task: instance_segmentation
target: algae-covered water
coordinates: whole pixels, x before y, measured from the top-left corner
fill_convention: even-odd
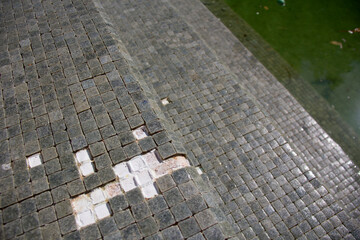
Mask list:
[[[313,87],[325,98],[356,131],[360,135],[360,0],[285,0],[285,6],[278,4],[277,0],[226,0],[227,4],[244,19],[292,65],[294,69],[298,71],[303,78],[310,82]],[[359,27],[359,32],[355,29]]]

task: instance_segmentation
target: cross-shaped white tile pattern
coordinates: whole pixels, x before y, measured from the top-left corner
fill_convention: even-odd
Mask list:
[[[153,182],[158,178],[175,170],[189,166],[189,161],[182,156],[177,156],[160,162],[158,155],[155,150],[153,150],[145,154],[137,156],[126,162],[119,163],[112,168],[117,177],[116,180],[104,186],[95,189],[89,193],[81,195],[71,200],[71,204],[75,215],[77,225],[79,229],[94,223],[98,220],[105,218],[111,215],[111,211],[108,205],[108,200],[117,195],[123,194],[137,187],[140,188],[145,198],[151,198],[157,195],[158,192]],[[80,165],[80,172],[85,176],[81,168],[84,163],[91,163],[87,150],[81,150],[75,154],[77,161]]]

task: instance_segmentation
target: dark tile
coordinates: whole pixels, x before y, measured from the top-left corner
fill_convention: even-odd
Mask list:
[[[219,225],[215,225],[205,230],[203,233],[205,235],[206,239],[211,240],[218,240],[225,239],[225,238],[223,234]]]
[[[52,205],[53,201],[53,200],[49,191],[42,193],[41,194],[36,196],[36,201],[37,209],[39,210],[48,206]]]
[[[144,202],[144,196],[142,194],[141,190],[139,188],[135,188],[135,189],[129,191],[125,193],[126,199],[127,199],[129,204],[132,205],[140,204],[140,203]]]
[[[172,175],[164,175],[156,180],[156,183],[159,188],[161,192],[164,192],[170,189],[176,185],[174,181],[171,176]]]
[[[195,213],[195,218],[199,225],[203,230],[216,223],[215,216],[214,218],[212,211],[211,213],[210,209],[205,209],[207,210],[203,210],[203,211],[196,214]]]
[[[131,210],[136,220],[140,220],[151,215],[150,209],[149,208],[146,202],[142,202],[142,203],[134,205],[131,206]]]
[[[171,208],[171,211],[174,216],[176,220],[176,221],[180,221],[192,215],[191,211],[190,210],[185,202],[183,202],[181,203],[176,205]]]
[[[137,223],[139,227],[140,231],[141,232],[143,237],[147,237],[148,236],[154,234],[158,231],[158,226],[153,217],[149,217],[142,220]]]
[[[192,236],[201,231],[201,230],[199,226],[195,220],[194,218],[189,218],[183,221],[178,223],[178,225],[181,231],[183,236],[186,238]]]
[[[136,224],[133,224],[127,227],[122,230],[121,229],[121,234],[124,240],[140,239],[142,238],[138,228]]]
[[[166,210],[163,211],[154,215],[154,217],[158,224],[160,229],[163,229],[175,223],[173,216],[170,211],[166,209]]]
[[[103,219],[100,221],[98,223],[99,228],[102,235],[105,236],[117,230],[118,229],[116,224],[113,218],[109,217],[111,218],[107,218]]]
[[[163,194],[168,205],[171,207],[183,201],[184,201],[184,199],[181,194],[179,190],[175,187],[167,191]]]
[[[52,222],[56,220],[57,218],[56,213],[55,215],[55,210],[53,206],[50,206],[50,207],[43,209],[39,211],[39,219],[40,225],[44,225]]]
[[[167,208],[168,207],[165,200],[163,196],[159,195],[155,197],[148,200],[148,204],[150,209],[153,214],[155,214]]]
[[[162,233],[164,240],[179,240],[184,239],[184,238],[181,233],[178,227],[177,226],[173,226],[163,230]]]
[[[172,176],[176,184],[181,184],[186,182],[190,180],[190,177],[186,170],[187,169],[181,168],[183,169],[176,170],[176,171],[172,173]]]
[[[119,229],[121,229],[129,225],[135,221],[130,211],[131,210],[126,210],[114,214],[114,218],[116,222]]]
[[[76,224],[75,219],[73,215],[72,215],[59,219],[59,225],[61,233],[64,234],[68,233],[72,231],[76,230]]]

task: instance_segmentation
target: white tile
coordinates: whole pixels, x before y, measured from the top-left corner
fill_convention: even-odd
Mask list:
[[[144,186],[148,184],[152,183],[152,178],[148,170],[144,170],[135,174],[135,180],[138,186]]]
[[[95,217],[93,213],[89,210],[87,211],[86,211],[77,215],[76,220],[77,223],[79,227],[82,227],[90,225],[95,223]]]
[[[130,177],[130,171],[127,164],[124,162],[119,164],[118,164],[113,168],[114,172],[120,179],[124,179]]]
[[[111,215],[110,212],[108,205],[105,203],[101,203],[103,204],[96,205],[94,208],[96,215],[99,220],[110,216]]]
[[[103,188],[105,189],[104,192],[106,198],[109,199],[114,197],[115,196],[122,194],[121,187],[120,188],[120,183],[118,182],[113,182],[108,184]]]
[[[150,169],[149,168],[149,173],[152,179],[156,179],[156,174],[154,170]]]
[[[78,163],[90,162],[91,160],[87,150],[86,149],[82,149],[84,150],[81,150],[77,152],[76,152],[75,156],[76,154],[76,159]]]
[[[84,194],[85,195],[80,195],[80,196],[76,198],[71,200],[71,204],[74,212],[77,213],[81,213],[86,211],[92,208],[93,206],[91,199],[86,195]]]
[[[133,172],[137,172],[141,170],[146,168],[146,165],[144,161],[141,156],[138,156],[128,161],[128,164],[130,168],[130,170],[133,174]]]
[[[130,177],[122,180],[120,180],[120,184],[122,188],[125,192],[129,191],[137,187],[136,186],[136,185],[133,178],[134,177]]]
[[[147,131],[145,127],[146,126],[142,126],[132,131],[133,134],[136,139],[139,140],[144,138],[148,136]]]
[[[6,163],[8,164],[3,164],[1,165],[3,170],[6,171],[12,169],[11,164],[12,163]]]
[[[94,173],[94,171],[93,164],[90,162],[84,162],[86,163],[82,163],[80,166],[80,170],[82,175],[85,176],[85,177],[90,175]]]
[[[158,192],[153,183],[150,184],[146,186],[142,187],[141,186],[141,190],[145,198],[151,198],[157,195],[158,193]]]
[[[166,105],[170,103],[168,99],[166,98],[165,98],[161,100],[161,103],[164,105]]]
[[[153,151],[147,153],[144,155],[142,155],[142,157],[146,164],[148,166],[152,169],[153,169],[159,166],[160,164],[159,158],[158,158],[155,150],[151,150]]]
[[[42,164],[41,160],[40,155],[38,152],[37,154],[35,154],[27,158],[27,161],[28,167],[32,168],[38,166]]]
[[[101,188],[98,188],[96,189],[90,193],[90,197],[92,201],[92,202],[94,205],[105,201],[106,199],[104,193]]]
[[[79,230],[81,227],[83,227],[83,225],[80,219],[79,215],[75,215],[75,218],[76,224]]]

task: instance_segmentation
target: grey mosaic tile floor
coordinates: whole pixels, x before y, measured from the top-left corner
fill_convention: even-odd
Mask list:
[[[1,75],[0,126],[0,239],[241,239],[360,239],[359,222],[359,195],[357,171],[343,152],[291,96],[199,1],[153,1],[43,0],[10,0],[0,2],[0,71]],[[187,168],[187,158],[192,166]]]
[[[212,48],[220,59],[228,65],[233,73],[242,81],[244,86],[249,92],[255,96],[258,102],[271,116],[278,128],[297,151],[296,151],[316,172],[317,176],[324,178],[330,191],[338,197],[342,202],[352,213],[355,218],[359,217],[358,207],[360,203],[356,200],[359,193],[353,190],[359,188],[359,171],[342,150],[312,118],[296,101],[289,93],[242,45],[224,26],[209,13],[203,5],[196,1],[184,1],[184,4],[175,6],[183,12],[187,12],[186,19]],[[256,69],[253,71],[245,71],[248,69]],[[276,58],[272,60],[276,63]]]

